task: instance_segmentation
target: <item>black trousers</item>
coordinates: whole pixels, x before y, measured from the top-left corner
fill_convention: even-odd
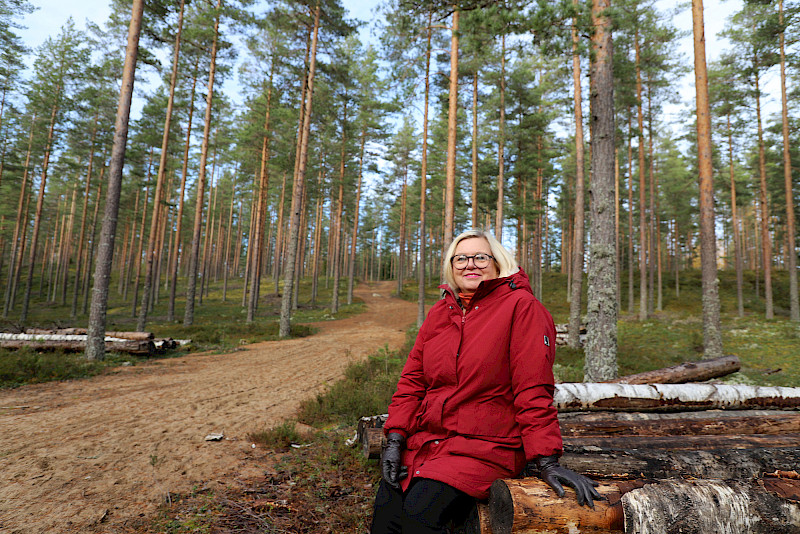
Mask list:
[[[371,534],[433,534],[455,532],[463,530],[468,522],[477,521],[476,500],[467,494],[444,483],[428,479],[416,479],[404,494],[381,480],[375,500]]]

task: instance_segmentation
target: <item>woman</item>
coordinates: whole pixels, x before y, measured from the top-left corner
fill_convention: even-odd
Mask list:
[[[532,293],[528,279],[507,250],[490,234],[476,229],[460,234],[449,246],[443,262],[444,298],[432,307],[419,332],[392,399],[384,429],[388,442],[381,459],[383,477],[376,496],[372,533],[444,533],[449,525],[462,524],[474,510],[475,500],[486,499],[493,480],[537,473],[563,497],[562,482],[575,488],[579,504],[593,505],[593,499],[600,499],[592,481],[557,464],[563,448],[556,410],[553,406],[555,333],[552,317]]]

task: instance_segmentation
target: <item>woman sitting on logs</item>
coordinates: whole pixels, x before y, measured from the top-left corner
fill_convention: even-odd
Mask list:
[[[563,445],[556,410],[553,405],[554,379],[555,331],[551,315],[533,294],[527,277],[507,250],[490,234],[477,229],[461,233],[449,246],[443,262],[444,298],[432,307],[417,336],[392,399],[384,429],[388,441],[381,458],[382,478],[375,500],[371,534],[397,533],[416,534],[446,532],[452,525],[463,525],[475,512],[476,501],[486,499],[492,482],[500,478],[538,475],[563,497],[562,483],[575,488],[578,504],[593,507],[593,501],[602,498],[594,488],[598,484],[558,464]]]

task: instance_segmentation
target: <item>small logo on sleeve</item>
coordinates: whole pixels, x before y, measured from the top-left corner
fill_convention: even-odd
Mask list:
[[[550,345],[550,340],[548,336],[546,335],[544,335],[544,344],[549,347]]]

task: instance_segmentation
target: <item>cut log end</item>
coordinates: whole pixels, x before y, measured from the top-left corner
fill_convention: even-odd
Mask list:
[[[488,505],[489,511],[490,524],[493,534],[511,534],[513,525],[514,513],[514,505],[512,496],[508,486],[503,480],[497,480],[491,485],[490,492],[490,496]]]

